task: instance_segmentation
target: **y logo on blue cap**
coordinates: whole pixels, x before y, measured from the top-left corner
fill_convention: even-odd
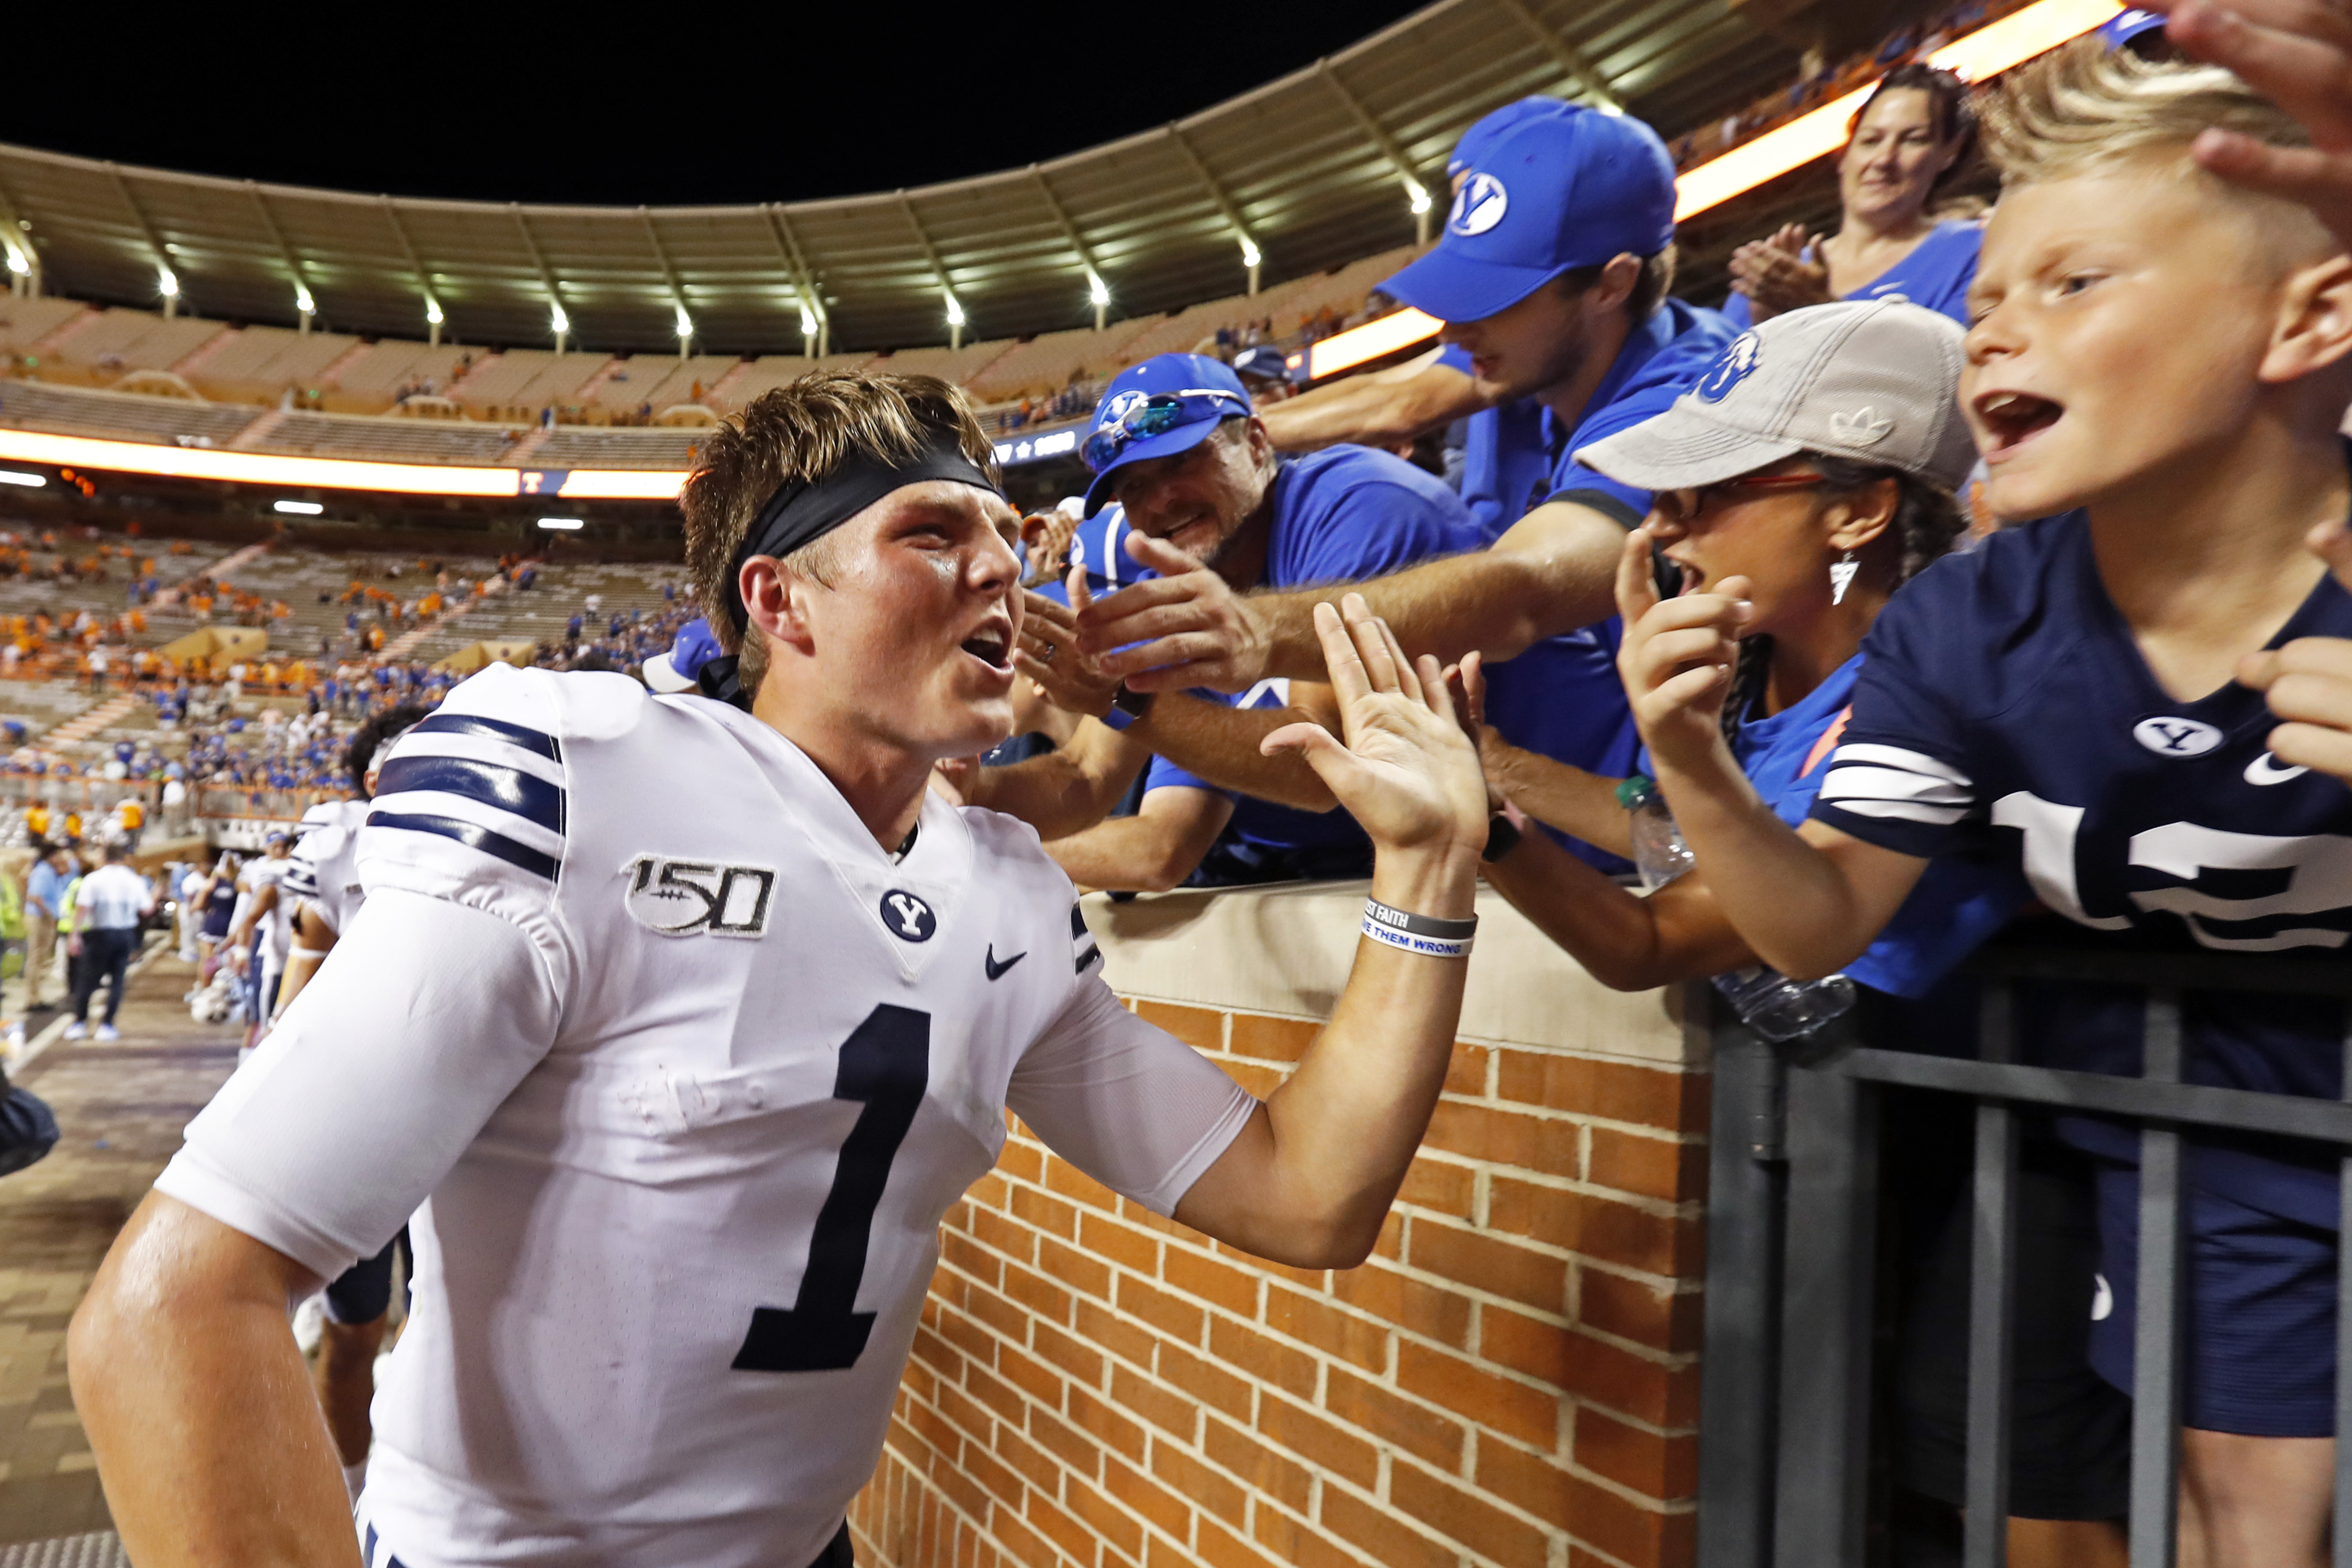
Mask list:
[[[1450,232],[1465,237],[1488,232],[1503,220],[1508,206],[1507,191],[1498,178],[1486,173],[1475,174],[1456,194],[1446,226]]]
[[[1719,402],[1756,370],[1759,361],[1760,341],[1755,332],[1749,331],[1734,340],[1723,352],[1693,388],[1694,395],[1702,402],[1712,404]]]
[[[1128,416],[1149,401],[1150,394],[1139,388],[1129,388],[1113,395],[1104,406],[1098,419],[1098,428],[1113,428],[1118,426]]]

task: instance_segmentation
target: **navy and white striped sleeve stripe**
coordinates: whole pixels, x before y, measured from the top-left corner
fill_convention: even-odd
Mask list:
[[[289,892],[299,897],[314,898],[318,895],[317,871],[299,850],[290,859],[281,879],[284,888]]]
[[[1841,745],[1832,755],[1818,797],[1821,805],[1854,816],[1942,826],[1959,822],[1976,805],[1973,784],[1968,774],[1936,758],[1906,749],[1872,742],[1856,742]]]
[[[1071,921],[1075,971],[1080,974],[1101,959],[1100,951],[1085,922],[1081,906],[1074,902],[1071,913]]]
[[[440,836],[553,881],[563,852],[566,805],[560,745],[553,736],[508,721],[472,715],[441,713],[421,721],[404,736],[395,753],[382,770],[368,826]]]

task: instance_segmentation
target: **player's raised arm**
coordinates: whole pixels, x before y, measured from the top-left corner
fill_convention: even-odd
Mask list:
[[[1368,1256],[1431,1115],[1450,1058],[1466,973],[1476,868],[1486,830],[1486,793],[1475,750],[1456,721],[1434,659],[1407,660],[1394,636],[1351,594],[1341,610],[1320,606],[1316,618],[1340,708],[1343,739],[1312,724],[1297,724],[1267,738],[1269,750],[1297,749],[1366,830],[1377,849],[1370,903],[1351,975],[1328,1024],[1297,1069],[1187,1192],[1174,1212],[1179,1221],[1260,1256],[1305,1267],[1351,1267]]]

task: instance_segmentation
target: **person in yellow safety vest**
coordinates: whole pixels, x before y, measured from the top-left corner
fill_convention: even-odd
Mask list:
[[[65,816],[63,828],[64,841],[69,844],[79,844],[84,828],[79,814],[69,810]]]
[[[0,984],[22,973],[26,957],[26,942],[27,932],[22,889],[16,874],[0,871]],[[22,1048],[25,1037],[25,1020],[21,1008],[14,1017],[0,1016],[0,1025],[9,1049]],[[5,1003],[0,1003],[0,1015],[5,1015]],[[13,960],[14,975],[8,967]]]
[[[37,841],[48,838],[51,821],[50,808],[47,805],[36,803],[26,810],[25,821],[29,837]]]

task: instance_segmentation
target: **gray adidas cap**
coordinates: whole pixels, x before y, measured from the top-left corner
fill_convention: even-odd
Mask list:
[[[1652,490],[1701,486],[1733,479],[1805,450],[1902,470],[1954,491],[1966,480],[1978,457],[1957,399],[1965,330],[1942,314],[1905,301],[1840,301],[1775,316],[1736,339],[1696,383],[1661,415],[1576,451],[1577,459],[1612,479]]]

